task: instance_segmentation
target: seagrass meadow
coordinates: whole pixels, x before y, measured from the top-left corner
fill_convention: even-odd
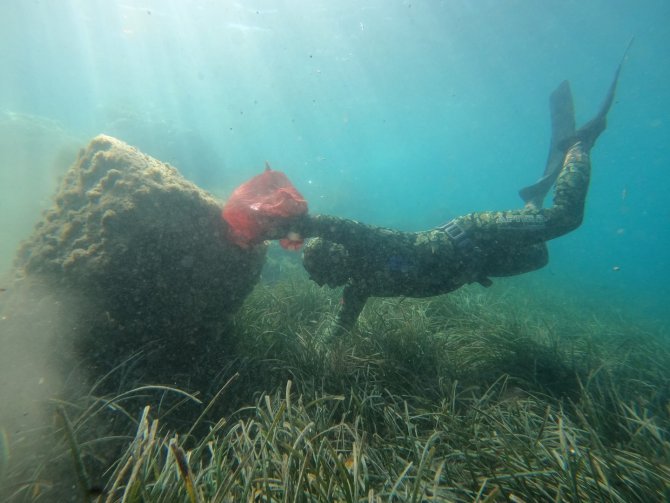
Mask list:
[[[38,453],[22,460],[19,452],[5,453],[0,470],[8,501],[171,502],[405,502],[537,502],[640,502],[667,501],[670,496],[670,351],[664,327],[643,326],[613,313],[586,311],[573,300],[529,293],[523,283],[487,290],[475,287],[432,299],[376,299],[368,304],[355,331],[334,341],[322,337],[339,301],[338,292],[317,287],[298,272],[285,271],[281,281],[260,284],[245,302],[227,338],[231,356],[220,368],[211,398],[153,383],[122,381],[123,365],[105,378],[122,384],[118,393],[100,396],[95,387],[86,394],[50,402],[54,420],[42,429],[26,434],[25,449]]]

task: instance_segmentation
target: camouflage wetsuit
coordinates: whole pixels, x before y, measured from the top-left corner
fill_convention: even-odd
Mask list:
[[[590,174],[590,163],[587,149],[578,142],[567,151],[557,182],[552,207],[544,209],[527,205],[524,209],[471,213],[457,218],[438,228],[421,232],[403,232],[365,225],[355,221],[322,215],[308,216],[298,223],[296,230],[305,237],[319,237],[307,243],[304,253],[304,266],[314,281],[333,287],[344,285],[343,303],[338,320],[342,328],[351,329],[369,296],[397,296],[424,297],[447,293],[471,282],[479,282],[487,286],[491,283],[487,276],[506,276],[524,273],[543,267],[549,261],[545,241],[564,235],[581,225]]]

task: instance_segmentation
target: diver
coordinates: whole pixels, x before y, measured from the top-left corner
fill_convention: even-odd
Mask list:
[[[351,220],[324,215],[303,215],[292,220],[282,231],[284,235],[311,237],[304,249],[303,263],[311,279],[320,285],[344,288],[335,334],[352,329],[369,296],[388,297],[395,296],[426,297],[448,293],[474,281],[490,287],[492,277],[517,275],[539,269],[548,263],[548,252],[545,242],[563,235],[579,227],[582,223],[591,170],[589,154],[600,134],[605,130],[607,114],[612,104],[620,69],[620,63],[604,102],[596,116],[579,130],[575,130],[573,102],[569,84],[566,80],[552,94],[550,101],[552,137],[544,175],[538,182],[519,191],[526,205],[518,210],[476,212],[458,217],[437,228],[420,232],[405,232],[367,225]],[[543,201],[550,188],[555,185],[552,206],[543,209]]]

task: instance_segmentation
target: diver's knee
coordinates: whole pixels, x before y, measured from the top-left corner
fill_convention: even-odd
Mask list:
[[[565,220],[563,226],[564,230],[563,234],[569,233],[575,230],[580,227],[583,222],[584,218],[583,213],[581,212],[578,214],[568,215]]]

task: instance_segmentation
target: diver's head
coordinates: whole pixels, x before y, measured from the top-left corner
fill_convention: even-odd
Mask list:
[[[303,257],[303,264],[311,279],[321,286],[326,285],[332,288],[343,285],[349,280],[349,274],[348,253],[344,246],[319,238],[315,238],[308,241],[304,248]]]

